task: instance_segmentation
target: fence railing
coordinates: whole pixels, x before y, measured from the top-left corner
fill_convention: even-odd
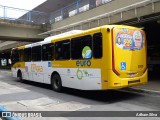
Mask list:
[[[3,6],[0,5],[0,18],[3,19],[15,20],[18,21],[29,22],[37,24],[44,24],[49,23],[49,14],[43,12],[33,11],[32,11],[21,9],[11,7]]]
[[[69,17],[71,17],[75,15],[86,11],[94,8],[99,6],[110,2],[114,0],[79,0],[71,4],[70,5],[63,8],[57,11],[50,14],[50,23],[54,23]]]
[[[86,11],[94,8],[107,3],[112,1],[114,0],[77,0],[77,1],[55,12],[48,14],[43,12],[33,11],[21,9],[11,7],[3,6],[0,5],[0,18],[3,19],[7,19],[19,21],[30,22],[37,24],[42,24],[49,23],[51,24],[59,21],[64,19],[75,15]]]

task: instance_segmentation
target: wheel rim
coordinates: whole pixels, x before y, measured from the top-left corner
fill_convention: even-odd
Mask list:
[[[59,83],[60,85],[58,78],[55,78],[54,81],[54,88],[57,89],[59,88]]]

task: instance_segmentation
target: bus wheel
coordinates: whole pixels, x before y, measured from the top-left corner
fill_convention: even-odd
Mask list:
[[[56,75],[53,75],[52,79],[51,83],[52,81],[52,87],[54,91],[61,92],[62,90],[62,84],[60,76],[58,74],[54,74]]]
[[[19,81],[22,81],[22,74],[19,70],[18,75],[19,76],[17,76]]]

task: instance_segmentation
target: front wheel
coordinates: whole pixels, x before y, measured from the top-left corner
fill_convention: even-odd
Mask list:
[[[54,91],[61,92],[62,90],[62,84],[60,76],[58,74],[54,74],[56,75],[53,75],[51,82],[52,82],[52,87]]]
[[[20,72],[18,72],[18,76],[17,76],[19,81],[22,81],[23,77],[22,79],[22,73]]]

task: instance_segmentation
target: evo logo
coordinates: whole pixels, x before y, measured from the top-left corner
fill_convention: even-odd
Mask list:
[[[91,61],[89,60],[77,60],[76,62],[76,66],[81,66],[81,67],[85,66],[89,66],[87,67],[91,66]]]

